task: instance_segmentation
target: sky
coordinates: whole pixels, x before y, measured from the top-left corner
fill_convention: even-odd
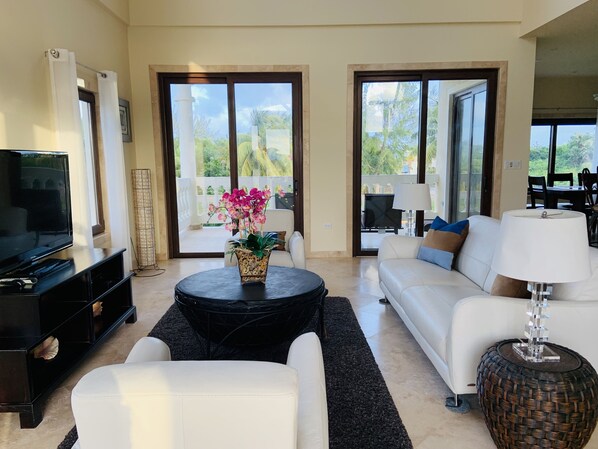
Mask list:
[[[567,143],[575,134],[582,133],[582,134],[587,133],[594,135],[595,129],[595,125],[559,125],[557,132],[557,146]],[[549,147],[550,131],[550,125],[543,126],[541,125],[532,126],[531,139],[531,147],[541,146],[545,147]]]
[[[250,133],[251,129],[250,119],[253,109],[284,112],[292,112],[292,85],[288,83],[236,83],[235,88],[235,107],[238,133]],[[210,123],[210,131],[215,138],[228,137],[228,119],[227,84],[193,84],[192,89],[192,96],[194,100],[194,114],[199,114],[204,118],[208,118]]]

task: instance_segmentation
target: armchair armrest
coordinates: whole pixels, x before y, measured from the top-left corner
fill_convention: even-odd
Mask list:
[[[417,237],[397,235],[392,235],[383,238],[378,251],[378,265],[383,261],[388,259],[407,258],[416,258],[423,239],[423,237]]]
[[[297,372],[299,388],[298,419],[298,430],[297,449],[328,449],[329,445],[326,387],[324,368],[320,342],[314,331],[297,337],[293,342],[289,350],[287,361],[287,366],[294,368]]]
[[[232,266],[236,266],[238,262],[237,263],[237,258],[235,254],[233,253],[228,253],[233,249],[232,245],[232,241],[235,239],[230,238],[226,240],[224,247],[224,266],[227,267]]]
[[[305,269],[306,265],[305,260],[305,254],[304,241],[303,237],[300,232],[296,231],[295,230],[289,239],[288,244],[288,248],[295,267],[301,269]]]
[[[169,347],[161,340],[153,337],[143,337],[134,345],[124,363],[150,362],[151,361],[171,361],[171,355]]]

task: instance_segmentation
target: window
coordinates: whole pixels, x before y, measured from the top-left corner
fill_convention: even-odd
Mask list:
[[[79,104],[86,161],[89,198],[93,226],[92,229],[94,236],[105,231],[102,203],[99,162],[99,154],[97,134],[97,126],[95,97],[92,92],[79,88]]]
[[[550,173],[573,173],[575,178],[585,167],[594,172],[596,168],[594,161],[594,152],[596,125],[596,119],[538,119],[532,121],[530,149],[529,176],[545,176]]]

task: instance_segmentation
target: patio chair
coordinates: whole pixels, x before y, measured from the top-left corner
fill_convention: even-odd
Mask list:
[[[305,257],[304,238],[300,232],[294,230],[294,214],[292,210],[284,209],[270,209],[266,211],[266,221],[263,227],[263,232],[277,232],[280,238],[285,240],[284,250],[272,250],[269,261],[270,265],[294,268],[305,269]],[[224,262],[225,266],[233,266],[237,265],[237,257],[233,254],[227,254],[232,249],[231,244],[232,238],[225,243],[224,253],[225,252]],[[281,236],[284,232],[284,238]]]

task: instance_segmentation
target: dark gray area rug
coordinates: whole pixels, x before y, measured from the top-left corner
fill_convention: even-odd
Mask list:
[[[330,297],[325,300],[325,320],[328,337],[322,344],[326,377],[329,420],[330,449],[409,449],[413,447],[370,349],[347,298]],[[205,358],[205,341],[195,334],[177,307],[173,304],[148,335],[162,339],[170,346],[173,360],[200,360]],[[274,347],[241,349],[224,347],[217,348],[215,358],[234,359],[266,360],[285,363],[289,342]],[[76,440],[76,430],[74,427],[57,449],[70,449]],[[315,320],[309,327],[315,330]]]

